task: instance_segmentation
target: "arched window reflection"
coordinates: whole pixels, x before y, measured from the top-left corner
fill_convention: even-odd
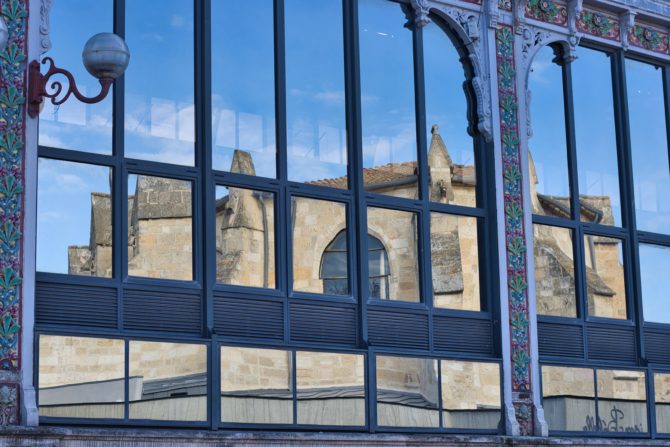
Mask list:
[[[324,293],[334,295],[346,295],[348,291],[347,248],[346,232],[342,229],[325,250],[322,258],[320,276],[323,281],[323,287]],[[380,240],[368,234],[368,260],[370,297],[378,299],[389,299],[389,275],[390,275],[387,252]]]

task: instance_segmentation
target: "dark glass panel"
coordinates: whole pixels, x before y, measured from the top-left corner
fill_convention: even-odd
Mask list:
[[[501,416],[501,399],[500,366],[496,363],[473,362],[441,360],[441,391],[443,427],[449,428],[472,429],[497,429]]]
[[[336,426],[352,426],[365,424],[365,376],[364,359],[363,355],[298,351],[296,355],[297,423]]]
[[[347,278],[348,274],[347,259],[346,252],[326,252],[323,257],[321,275],[324,278]]]
[[[461,59],[452,41],[443,29],[435,23],[431,23],[422,29],[424,49],[424,66],[427,136],[428,140],[428,164],[430,171],[430,200],[437,202],[450,203],[467,206],[476,206],[476,176],[473,140],[468,131],[468,105],[464,90],[465,74]]]
[[[383,276],[378,280],[370,281],[371,289],[370,293],[372,298],[387,298],[393,300],[420,302],[419,287],[419,258],[417,224],[417,214],[410,212],[372,207],[368,207],[368,230],[378,238],[385,248],[385,252],[381,250],[370,251],[370,277],[385,275],[390,272],[389,277]]]
[[[634,183],[637,229],[652,232],[670,234],[670,169],[666,128],[665,99],[663,85],[663,73],[661,69],[649,64],[626,59],[626,81],[628,96],[629,120]]]
[[[97,95],[101,88],[98,80],[88,73],[82,63],[81,53],[86,42],[92,35],[102,32],[111,32],[113,27],[113,0],[101,0],[94,2],[86,0],[59,0],[51,6],[49,36],[53,46],[44,56],[53,58],[58,67],[63,67],[71,72],[81,93],[88,97]],[[73,97],[58,107],[53,105],[46,99],[39,120],[39,145],[107,154],[112,154],[112,106],[113,86],[108,95],[102,102],[95,104],[85,104]],[[67,89],[67,81],[62,75],[51,79],[62,81]],[[43,74],[48,69],[48,65],[43,65]]]
[[[321,269],[325,261],[324,254],[331,243],[342,231],[346,231],[346,205],[342,203],[301,197],[292,197],[292,231],[293,253],[293,290],[303,292],[324,293],[324,278],[328,278]],[[348,269],[346,265],[346,251],[339,259],[344,262],[345,273],[344,277],[348,279]],[[351,294],[347,289],[346,295]]]
[[[549,430],[564,431],[595,431],[596,412],[595,407],[594,373],[593,369],[551,366],[542,366],[542,386],[543,404],[546,420],[549,426]]]
[[[190,280],[193,278],[192,257],[193,246],[192,225],[192,184],[188,181],[159,177],[131,174],[128,178],[128,202],[129,216],[128,239],[128,275],[152,278]]]
[[[306,182],[339,188],[347,188],[347,157],[345,109],[342,0],[285,0],[286,75],[286,98],[288,152],[288,172],[289,180]]]
[[[655,373],[654,378],[655,410],[656,416],[656,433],[670,433],[670,374],[666,373]]]
[[[636,433],[647,432],[646,383],[644,371],[603,370],[599,369],[595,372],[597,376],[597,388],[599,420],[596,425],[599,431],[608,432],[631,432]]]
[[[194,165],[195,119],[194,94],[194,33],[193,2],[180,0],[126,0],[126,39],[132,54],[131,61],[125,74],[125,155],[128,157],[190,166]]]
[[[106,167],[40,158],[38,162],[37,254],[37,271],[106,277],[112,277],[112,223],[111,170]]]
[[[618,239],[599,236],[584,235],[584,258],[586,265],[586,275],[588,298],[588,313],[592,316],[621,319],[627,319],[625,280],[623,256],[623,242]]]
[[[413,61],[412,32],[406,24],[412,20],[409,6],[382,0],[360,0],[359,5],[360,69],[364,183],[367,190],[377,193],[413,198],[417,198],[416,163],[417,159]]]
[[[536,54],[529,76],[530,110],[533,135],[528,142],[529,150],[531,201],[533,213],[538,214],[570,218],[570,197],[563,92],[562,67],[553,62],[555,55],[552,47],[546,46]]]
[[[40,335],[39,340],[39,370],[38,383],[40,416],[82,418],[94,418],[117,419],[124,417],[124,403],[125,399],[124,384],[125,345],[123,340],[81,337]]]
[[[130,341],[129,349],[129,418],[134,419],[173,420],[188,421],[207,421],[207,349],[205,345]]]
[[[663,323],[670,323],[670,309],[668,305],[670,301],[670,295],[668,292],[668,272],[670,272],[670,248],[666,247],[646,244],[639,244],[640,270],[640,277],[643,307],[643,313],[645,321]]]
[[[572,231],[565,228],[534,224],[533,228],[534,242],[535,288],[537,308],[537,314],[567,317],[577,317],[577,304],[575,282],[574,257]]]
[[[213,169],[274,178],[276,176],[274,54],[274,16],[272,0],[214,0],[211,5],[212,29],[212,119]]]
[[[275,210],[274,205],[275,197],[273,193],[253,190],[238,187],[216,186],[216,248],[217,282],[225,284],[269,288],[275,288]]]
[[[476,218],[455,216],[438,213],[431,213],[431,256],[433,299],[435,307],[477,311],[481,310],[479,268],[478,231],[478,223]]]
[[[382,426],[407,427],[439,427],[438,394],[438,370],[437,361],[432,359],[386,356],[376,356],[376,372],[377,388],[376,392],[377,412],[377,425]]]
[[[579,58],[572,63],[572,78],[574,110],[580,201],[580,219],[585,222],[594,222],[609,225],[622,226],[616,134],[612,85],[610,56],[606,53],[585,48],[579,48]]]
[[[242,423],[289,424],[293,421],[292,363],[291,352],[282,350],[233,347],[221,347],[221,422]]]

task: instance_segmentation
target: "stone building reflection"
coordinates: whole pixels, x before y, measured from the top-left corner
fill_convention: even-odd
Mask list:
[[[222,416],[224,422],[363,425],[364,386],[361,356],[340,354],[315,359],[311,353],[228,347],[222,349]],[[377,358],[377,408],[379,425],[429,427],[438,425],[440,398],[445,426],[460,428],[495,428],[499,419],[500,392],[498,364],[442,361],[441,397],[438,393],[437,360],[394,357]],[[128,215],[128,275],[188,280],[192,279],[192,202],[190,181],[135,175],[129,178]],[[276,287],[275,248],[275,195],[270,192],[230,186],[216,187],[216,259],[217,283],[269,289]],[[294,291],[316,294],[351,295],[349,280],[347,210],[343,203],[296,196],[292,197],[290,229],[294,255],[292,285]],[[418,231],[416,213],[373,207],[368,208],[368,264],[371,298],[420,302],[418,268]],[[152,343],[132,344],[130,353],[137,379],[131,379],[131,417],[162,419],[204,414],[206,384],[202,345],[179,345],[178,357],[200,367],[193,371],[173,371],[168,360],[162,373],[142,363],[142,359],[158,349]],[[480,310],[478,223],[475,218],[433,212],[430,233],[434,306],[463,310]],[[572,234],[569,229],[534,225],[537,305],[540,314],[577,317]],[[625,319],[626,315],[620,240],[588,236],[584,240],[589,314]],[[437,127],[433,126],[428,156],[430,171],[430,200],[476,207],[476,167],[454,164]],[[84,275],[111,276],[111,196],[94,192],[92,200],[90,245],[68,247],[69,273]],[[417,199],[417,163],[399,163],[364,169],[367,190]],[[53,396],[43,408],[43,413],[97,417],[102,401],[94,407],[63,392],[50,391],[64,386],[44,371],[40,383],[46,396]],[[531,158],[531,201],[535,214],[569,216],[569,198],[539,194],[535,189],[537,179]],[[577,408],[573,398],[560,397],[580,394],[560,373],[545,369],[547,384],[559,380],[563,391],[548,395],[548,417],[557,418],[561,408]],[[584,197],[580,213],[594,223],[611,223],[612,215],[608,197]],[[256,175],[252,154],[237,149],[229,171],[246,175]],[[41,365],[62,349],[63,338],[47,338],[40,350]],[[293,421],[292,355],[298,355],[298,421]],[[310,182],[315,185],[347,188],[347,176]],[[158,392],[167,382],[177,391],[172,395]],[[108,371],[100,371],[100,386],[108,386]],[[331,414],[323,421],[309,419],[317,411],[324,414]],[[96,386],[95,374],[86,380],[86,387]],[[79,391],[83,385],[67,384],[66,390]],[[464,386],[473,392],[459,395]],[[190,407],[189,412],[181,413],[180,406]],[[578,429],[566,423],[566,429]]]

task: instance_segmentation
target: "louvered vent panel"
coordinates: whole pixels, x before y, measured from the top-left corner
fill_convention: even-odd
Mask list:
[[[44,282],[36,282],[36,324],[57,324],[105,328],[117,328],[117,292],[115,288]]]
[[[299,303],[292,303],[290,309],[291,340],[295,341],[349,345],[356,345],[357,340],[355,307],[339,307],[320,304],[316,305]]]
[[[583,331],[581,326],[540,322],[538,324],[538,333],[539,351],[541,356],[561,357],[572,358],[583,358]]]
[[[198,291],[184,289],[180,290],[173,288],[169,290],[157,290],[125,289],[123,305],[123,329],[184,333],[196,335],[201,333],[201,322],[202,318],[201,295]]]
[[[283,302],[279,301],[264,300],[249,298],[236,298],[214,295],[214,325],[216,332],[220,335],[228,337],[262,339],[283,340],[284,333]]]
[[[371,345],[419,349],[429,350],[428,319],[427,315],[410,313],[399,311],[373,310],[368,310],[368,320],[369,342]]]
[[[441,351],[461,352],[485,355],[493,355],[494,351],[493,342],[492,325],[491,321],[487,320],[452,317],[440,317],[434,317],[434,349]]]
[[[591,326],[587,328],[588,342],[588,353],[589,359],[598,360],[607,360],[627,362],[634,364],[637,360],[637,349],[636,349],[634,328],[618,328],[595,326]]]
[[[644,334],[645,340],[645,351],[648,361],[655,363],[659,363],[670,364],[670,330],[654,329],[645,328]]]

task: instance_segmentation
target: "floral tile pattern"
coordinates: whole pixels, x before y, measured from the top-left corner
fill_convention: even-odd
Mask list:
[[[527,4],[525,13],[527,17],[545,22],[559,25],[563,25],[567,24],[568,15],[566,6],[562,4],[558,3],[553,0],[529,0]]]
[[[635,24],[629,34],[629,40],[630,44],[648,50],[665,54],[670,54],[668,33],[650,26]]]
[[[620,39],[620,28],[619,19],[615,16],[600,12],[584,9],[577,18],[576,25],[577,29],[584,33],[612,40],[619,41]]]
[[[514,32],[510,26],[502,26],[496,32],[496,51],[503,171],[505,228],[507,253],[507,268],[510,323],[513,401],[518,422],[522,434],[528,435],[532,434],[533,416],[532,397],[530,383],[530,355],[526,258],[526,252],[522,184],[521,158],[518,121],[518,99],[516,85],[517,80],[514,57]]]
[[[21,249],[22,236],[23,174],[23,158],[25,131],[25,105],[26,45],[27,0],[0,0],[0,13],[6,22],[9,32],[9,39],[7,47],[0,55],[0,252],[0,370],[17,371],[20,367],[19,349],[20,323],[20,290],[22,274]],[[18,423],[18,384],[2,383],[0,387],[0,425]]]

